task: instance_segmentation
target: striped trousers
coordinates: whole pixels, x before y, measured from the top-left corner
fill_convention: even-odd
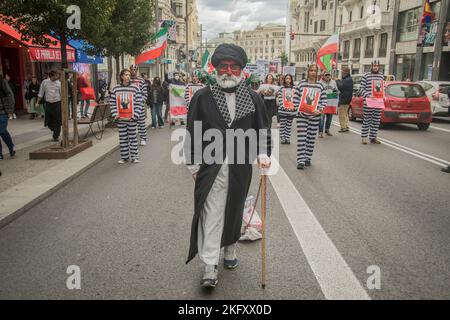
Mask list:
[[[311,161],[314,149],[316,139],[319,127],[320,120],[321,116],[306,116],[300,115],[297,119],[297,164],[304,164],[307,160]]]
[[[381,109],[377,109],[364,107],[363,112],[363,120],[361,136],[364,140],[365,139],[369,136],[370,139],[373,139],[377,137],[377,135],[381,120],[381,115],[382,111]]]
[[[289,142],[291,138],[292,125],[293,121],[293,117],[286,117],[280,116],[280,136],[281,142]]]
[[[118,122],[119,135],[120,143],[120,149],[121,159],[128,160],[131,155],[131,160],[138,159],[138,151],[137,128],[137,123],[133,121],[128,122]]]
[[[147,135],[146,120],[145,111],[142,116],[139,118],[138,122],[138,126],[139,134],[141,141],[144,140],[146,141],[147,139]],[[146,108],[146,106],[143,107]]]

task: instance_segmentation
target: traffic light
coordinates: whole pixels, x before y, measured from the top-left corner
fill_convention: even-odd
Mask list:
[[[295,32],[291,32],[290,35],[291,40],[294,40],[295,38]]]

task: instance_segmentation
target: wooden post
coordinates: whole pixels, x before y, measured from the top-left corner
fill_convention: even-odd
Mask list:
[[[68,115],[68,104],[67,87],[67,83],[66,74],[64,69],[62,69],[61,72],[60,76],[61,82],[61,103],[62,137],[62,147],[65,149],[69,147],[69,138]]]
[[[77,119],[77,111],[78,105],[77,107],[78,102],[77,83],[77,72],[72,72],[72,83],[73,81],[72,90],[72,105],[73,125],[73,136],[74,146],[77,146],[79,142],[78,124]]]
[[[262,241],[261,245],[262,261],[262,266],[261,285],[264,290],[266,286],[266,275],[267,271],[266,266],[266,199],[267,201],[266,196],[267,188],[266,190],[267,177],[264,173],[261,177],[261,186],[262,184],[261,191],[261,202],[262,224]]]

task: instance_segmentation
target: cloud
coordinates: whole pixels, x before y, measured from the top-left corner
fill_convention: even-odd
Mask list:
[[[198,10],[200,23],[202,24],[204,37],[210,40],[216,37],[221,32],[232,32],[236,30],[250,30],[254,28],[260,23],[265,24],[271,22],[271,23],[286,24],[287,0],[198,0]]]

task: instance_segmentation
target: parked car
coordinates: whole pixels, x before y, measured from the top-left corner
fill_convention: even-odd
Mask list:
[[[432,120],[430,101],[426,95],[425,90],[418,84],[411,82],[405,82],[393,81],[391,82],[385,82],[385,96],[384,100],[385,108],[382,112],[381,124],[392,123],[408,123],[417,124],[419,130],[427,130]],[[358,118],[363,119],[363,114],[364,98],[360,96],[359,92],[355,92],[349,110],[349,114],[350,120],[354,121]]]
[[[436,116],[450,116],[450,101],[448,95],[450,88],[450,82],[426,81],[419,81],[415,83],[417,83],[423,87],[431,103],[432,114]]]

